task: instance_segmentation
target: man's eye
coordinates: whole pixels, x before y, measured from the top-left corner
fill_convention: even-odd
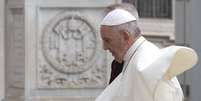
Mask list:
[[[109,41],[108,39],[104,39],[104,40],[107,44]]]

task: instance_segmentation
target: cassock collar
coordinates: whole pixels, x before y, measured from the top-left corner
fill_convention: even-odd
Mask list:
[[[137,49],[141,44],[142,43],[146,40],[143,36],[140,36],[132,45],[128,50],[125,55],[123,59],[125,63],[129,61]]]

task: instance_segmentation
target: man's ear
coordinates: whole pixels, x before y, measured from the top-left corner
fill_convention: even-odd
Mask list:
[[[130,36],[129,32],[124,30],[122,30],[121,29],[120,34],[123,36],[124,40],[129,40],[129,36]]]

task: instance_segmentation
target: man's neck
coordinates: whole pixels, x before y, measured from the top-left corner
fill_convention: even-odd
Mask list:
[[[128,44],[123,56],[125,56],[128,51],[130,48],[136,41],[140,36],[136,36],[138,37],[131,37],[129,41],[128,40]]]
[[[138,36],[134,38],[134,37],[131,39],[130,40],[128,43],[128,47],[127,47],[125,52],[123,56],[123,60],[121,61],[124,61],[126,56],[126,53],[127,55],[129,50],[133,45],[133,44],[137,43],[136,42],[140,37],[140,35]]]

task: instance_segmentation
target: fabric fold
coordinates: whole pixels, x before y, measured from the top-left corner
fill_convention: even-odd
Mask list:
[[[160,50],[159,56],[153,57],[153,59],[147,67],[142,70],[139,70],[139,71],[145,82],[149,88],[151,92],[153,94],[158,83],[161,79],[170,80],[174,77],[193,67],[196,63],[198,60],[198,59],[197,55],[193,49],[187,47],[179,46],[170,46],[168,47]]]

